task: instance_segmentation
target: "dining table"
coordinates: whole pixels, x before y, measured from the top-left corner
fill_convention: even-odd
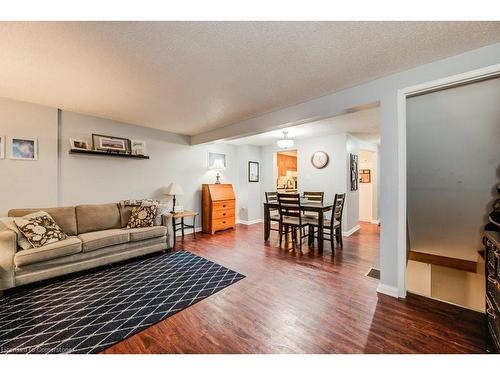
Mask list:
[[[334,203],[332,202],[324,202],[312,201],[305,198],[301,198],[300,201],[301,208],[305,211],[310,212],[316,212],[318,215],[318,252],[323,252],[324,226],[325,213],[333,209]],[[271,210],[276,210],[280,208],[278,202],[264,202],[264,240],[266,241],[270,238],[271,224]]]

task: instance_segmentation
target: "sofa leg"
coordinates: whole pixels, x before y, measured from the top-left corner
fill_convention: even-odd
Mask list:
[[[0,290],[0,299],[2,299],[4,295],[4,291],[2,290]]]

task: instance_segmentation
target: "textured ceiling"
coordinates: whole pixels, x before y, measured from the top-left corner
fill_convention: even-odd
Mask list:
[[[500,41],[500,22],[40,22],[20,23],[0,22],[0,96],[22,100],[155,128],[191,135],[220,127],[412,67]]]
[[[275,144],[277,140],[281,139],[285,130],[289,132],[287,137],[297,140],[324,136],[332,134],[346,133],[350,133],[360,139],[373,143],[380,143],[380,112],[378,107],[369,109],[337,116],[330,118],[281,129],[241,138],[227,141],[227,143],[235,145],[243,145],[248,144],[262,146]]]

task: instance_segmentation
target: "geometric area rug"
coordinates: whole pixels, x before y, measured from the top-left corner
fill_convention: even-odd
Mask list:
[[[176,251],[169,253],[143,259],[26,290],[23,290],[0,299],[0,353],[96,353],[180,311],[244,278],[245,276],[187,251]]]

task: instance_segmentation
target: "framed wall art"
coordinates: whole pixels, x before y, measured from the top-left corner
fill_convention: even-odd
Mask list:
[[[38,139],[19,137],[14,137],[9,139],[9,144],[8,148],[9,154],[9,159],[16,160],[34,161],[38,160]]]

